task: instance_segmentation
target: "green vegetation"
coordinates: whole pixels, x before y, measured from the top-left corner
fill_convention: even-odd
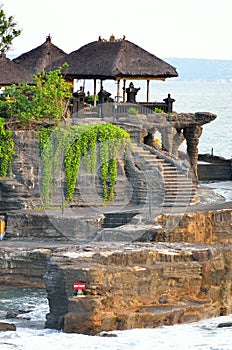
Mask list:
[[[4,126],[4,119],[0,117],[0,177],[6,177],[10,169],[14,153],[14,143],[13,139],[11,130],[6,130]]]
[[[10,87],[6,87],[1,97],[0,104],[0,115],[3,116],[5,112],[7,117],[13,117],[25,124],[30,120],[36,120],[47,119],[59,121],[62,117],[67,103],[72,94],[71,92],[69,83],[64,80],[61,74],[62,66],[59,69],[45,73],[44,71],[34,76],[33,80],[34,84],[32,86],[22,82],[18,85],[11,85]]]
[[[13,16],[7,17],[1,5],[0,6],[0,51],[2,52],[6,52],[11,47],[13,39],[20,35],[21,34],[21,30],[17,29],[17,24],[18,23],[14,22],[14,18]]]
[[[155,113],[164,113],[164,111],[163,110],[159,108],[155,108]]]
[[[1,178],[7,176],[12,160],[14,153],[14,143],[11,131],[4,128],[4,118],[1,117],[10,118],[11,121],[20,121],[24,126],[28,122],[34,120],[40,121],[46,119],[58,122],[64,117],[64,111],[71,95],[70,86],[62,77],[60,69],[47,73],[43,72],[34,76],[34,85],[31,86],[24,83],[19,84],[18,86],[14,85],[6,87],[0,98],[0,174]]]
[[[93,102],[94,100],[94,95],[89,95],[88,100],[88,102]],[[99,97],[100,96],[96,95],[96,101],[99,101]]]
[[[66,180],[66,203],[70,202],[73,196],[80,166],[82,159],[83,159],[86,171],[96,175],[98,161],[100,165],[100,177],[103,189],[103,199],[104,203],[112,201],[114,197],[114,191],[117,178],[117,156],[120,150],[122,156],[126,150],[130,137],[128,133],[122,129],[111,124],[91,124],[93,125],[71,126],[70,128],[56,127],[52,130],[44,129],[40,132],[40,144],[42,164],[43,169],[42,174],[42,195],[45,206],[49,205],[49,199],[55,187],[58,174],[62,161],[64,164],[64,169]]]
[[[134,107],[129,107],[128,109],[128,113],[131,115],[138,115],[138,110]]]

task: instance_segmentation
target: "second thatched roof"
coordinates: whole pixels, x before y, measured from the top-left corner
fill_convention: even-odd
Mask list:
[[[3,87],[8,86],[14,84],[18,85],[17,84],[21,82],[24,82],[28,84],[32,84],[33,82],[33,74],[32,74],[14,62],[7,58],[4,52],[2,52],[0,56],[0,87]]]
[[[166,62],[131,42],[123,39],[106,41],[99,38],[99,40],[90,43],[82,47],[66,56],[63,61],[68,63],[68,68],[65,69],[65,74],[67,78],[80,79],[112,79],[116,80],[121,79],[163,79],[179,76],[175,68]],[[53,64],[47,67],[50,70],[54,69]],[[61,59],[58,63],[62,63]]]
[[[44,68],[45,70],[45,68],[56,60],[65,58],[68,54],[56,46],[51,42],[51,38],[50,35],[46,38],[46,41],[41,45],[13,59],[13,61],[29,71],[33,74],[41,73]],[[57,69],[58,67],[57,66],[53,69]]]

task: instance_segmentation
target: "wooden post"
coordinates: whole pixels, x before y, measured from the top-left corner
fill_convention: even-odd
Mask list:
[[[120,80],[117,80],[117,101],[119,104],[120,100]]]
[[[96,107],[96,79],[94,79],[94,107]]]
[[[150,102],[150,80],[147,80],[147,102]]]
[[[126,101],[126,79],[124,79],[123,82],[123,103],[127,102]]]

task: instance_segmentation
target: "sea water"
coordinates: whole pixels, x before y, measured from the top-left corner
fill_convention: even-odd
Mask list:
[[[46,315],[49,310],[45,291],[36,289],[6,290],[0,292],[0,321],[16,323],[17,332],[0,332],[0,350],[85,350],[102,350],[106,349],[117,350],[154,350],[193,350],[232,350],[232,328],[218,328],[217,325],[222,322],[232,322],[232,315],[209,319],[194,323],[170,326],[165,326],[154,329],[136,329],[124,331],[115,331],[110,333],[118,337],[110,337],[90,336],[75,334],[69,334],[44,328]],[[232,83],[226,82],[184,82],[171,80],[164,82],[152,82],[151,90],[153,95],[150,100],[162,101],[169,92],[175,100],[173,108],[177,113],[188,112],[211,112],[216,114],[217,118],[209,124],[203,126],[203,133],[200,139],[199,148],[199,153],[211,153],[213,148],[213,154],[228,158],[232,157],[232,143],[231,139],[232,129]],[[20,315],[15,319],[5,320],[6,311],[22,309],[30,312]],[[145,100],[145,96],[141,96],[140,100]],[[137,83],[142,88],[142,82]]]

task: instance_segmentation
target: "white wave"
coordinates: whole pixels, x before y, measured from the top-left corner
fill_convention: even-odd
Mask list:
[[[232,315],[229,315],[188,324],[169,326],[165,326],[153,329],[135,329],[124,331],[118,331],[108,332],[108,334],[118,335],[115,337],[109,337],[91,336],[76,334],[68,334],[61,332],[49,330],[44,330],[20,329],[15,332],[9,332],[0,335],[0,346],[1,350],[6,350],[10,347],[4,347],[7,342],[15,346],[16,349],[23,350],[103,350],[123,350],[153,350],[151,349],[163,350],[231,350],[231,334],[232,328],[217,328],[219,323],[232,321]]]

